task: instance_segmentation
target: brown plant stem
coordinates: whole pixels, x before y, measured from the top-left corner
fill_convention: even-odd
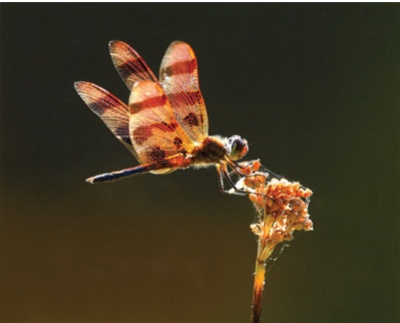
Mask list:
[[[261,321],[261,303],[263,292],[265,273],[265,263],[263,262],[259,262],[257,259],[256,265],[256,269],[254,281],[253,297],[252,306],[252,312],[251,323],[260,323]]]
[[[266,260],[272,251],[267,249],[270,249],[264,245],[266,241],[260,238],[258,242],[257,256],[256,258],[254,280],[252,308],[251,323],[260,323],[261,321],[262,298],[264,289],[265,282],[266,266]]]

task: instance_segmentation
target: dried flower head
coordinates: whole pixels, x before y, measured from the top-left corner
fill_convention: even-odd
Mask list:
[[[264,170],[259,160],[241,163],[245,176],[240,178],[236,184],[238,188],[248,193],[249,198],[255,207],[258,213],[257,222],[251,225],[251,229],[259,238],[261,250],[259,250],[259,261],[266,261],[273,251],[276,245],[281,242],[292,240],[294,230],[301,230],[309,231],[313,229],[313,224],[309,217],[308,210],[309,199],[312,194],[311,190],[302,186],[297,182],[291,182],[284,178],[279,178],[275,175],[271,175],[269,171]]]

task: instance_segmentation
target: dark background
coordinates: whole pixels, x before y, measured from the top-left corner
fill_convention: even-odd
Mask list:
[[[137,165],[136,161],[86,106],[74,91],[73,81],[88,80],[106,88],[125,101],[129,94],[112,65],[107,46],[109,39],[126,41],[141,54],[156,73],[165,50],[172,41],[179,39],[192,44],[199,61],[200,83],[208,108],[211,134],[231,135],[237,133],[248,139],[250,144],[249,159],[258,158],[269,168],[292,179],[298,180],[314,191],[310,206],[315,232],[299,234],[280,256],[269,275],[263,302],[264,322],[398,322],[399,318],[399,39],[399,4],[66,4],[1,4],[1,223],[0,320],[5,323],[62,322],[151,322],[228,323],[249,321],[256,242],[249,228],[255,213],[247,198],[224,195],[218,192],[215,170],[178,171],[167,176],[146,175],[108,185],[90,186],[83,179],[102,172]]]

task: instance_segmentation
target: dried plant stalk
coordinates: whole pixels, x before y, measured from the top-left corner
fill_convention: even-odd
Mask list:
[[[253,204],[257,211],[257,222],[251,225],[251,229],[258,239],[258,244],[255,268],[251,323],[259,323],[261,320],[261,302],[265,283],[266,263],[276,247],[280,242],[289,241],[293,239],[293,232],[296,230],[302,230],[309,231],[313,229],[313,224],[309,217],[308,210],[309,199],[312,194],[311,190],[302,186],[297,182],[291,182],[283,178],[279,178],[270,175],[269,171],[263,169],[258,160],[241,164],[247,176],[240,178],[237,184],[238,188],[248,193],[249,199]]]
[[[256,262],[255,266],[254,283],[253,292],[252,309],[251,322],[261,322],[261,302],[263,294],[265,281],[266,267],[266,262],[261,260],[262,256],[262,252],[264,249],[261,244],[262,242],[259,238],[258,242],[258,246]]]

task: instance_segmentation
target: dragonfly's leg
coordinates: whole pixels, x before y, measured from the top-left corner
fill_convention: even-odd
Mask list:
[[[217,165],[217,171],[218,181],[218,185],[220,192],[225,193],[226,193],[226,191],[224,187],[224,180],[223,175],[222,173],[219,165]]]
[[[230,194],[239,195],[243,196],[249,194],[246,192],[238,189],[227,172],[225,164],[219,164],[221,165],[217,165],[217,173],[219,181],[218,182],[220,191],[223,193]],[[226,179],[232,188],[233,189],[227,190],[225,189],[224,184],[224,179]]]
[[[250,177],[255,176],[259,174],[263,174],[262,172],[258,172],[258,171],[250,174],[246,174],[240,175],[236,172],[234,168],[232,167],[233,171],[228,173],[227,169],[226,164],[221,163],[220,165],[217,165],[218,176],[219,178],[219,183],[220,191],[224,193],[243,196],[253,194],[251,195],[255,195],[262,196],[268,199],[273,200],[273,199],[264,194],[253,192],[246,191],[242,189],[239,189],[233,181],[231,177],[231,175],[235,174],[239,176],[240,177]],[[231,187],[231,189],[227,190],[224,187],[224,178],[227,180]],[[232,166],[231,164],[228,165]]]

